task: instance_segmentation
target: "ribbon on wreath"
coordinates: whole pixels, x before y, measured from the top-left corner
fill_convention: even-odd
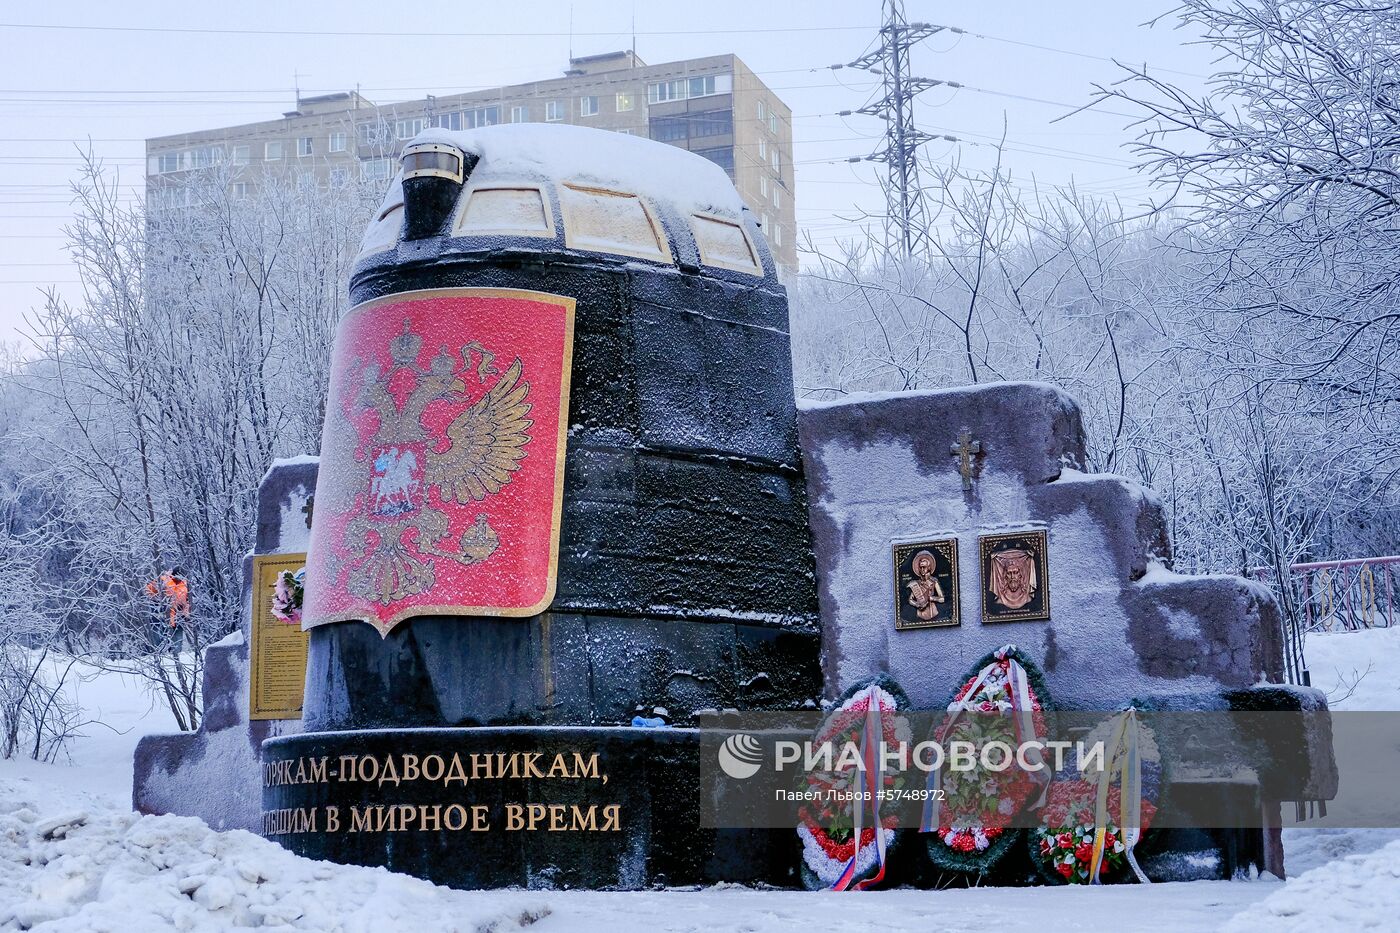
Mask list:
[[[1151,883],[1136,861],[1133,851],[1141,836],[1142,818],[1142,772],[1140,752],[1140,725],[1135,708],[1130,707],[1117,717],[1104,767],[1097,779],[1094,838],[1089,869],[1090,884],[1100,884],[1099,872],[1105,853],[1105,843],[1109,820],[1108,799],[1110,786],[1117,776],[1120,788],[1120,802],[1117,825],[1123,842],[1126,859],[1139,883]]]
[[[979,711],[969,699],[1005,664],[1013,727],[1018,745],[1024,743],[1028,736],[1035,739],[1034,711],[1028,674],[1014,656],[1016,645],[1008,643],[994,653],[994,660],[982,668],[964,695],[964,700],[955,700],[946,707],[950,717],[945,721],[942,732],[946,736],[964,713]],[[928,793],[924,803],[920,828],[920,833],[937,832],[939,825],[942,793],[941,768],[930,770],[926,787]],[[1050,775],[1044,765],[1037,744],[1025,748],[1024,760],[1029,767],[1028,776],[1039,787],[1039,793],[1031,806],[1036,809],[1044,804],[1050,785]]]
[[[852,803],[853,823],[853,849],[851,857],[830,889],[834,891],[863,890],[880,882],[885,875],[887,853],[883,827],[880,816],[880,793],[883,789],[883,756],[880,751],[883,740],[883,724],[877,686],[873,685],[865,691],[868,703],[861,735],[860,753],[863,767],[857,769],[857,793]],[[867,797],[872,816],[873,837],[878,867],[874,876],[855,882],[861,850],[862,824],[867,802]]]

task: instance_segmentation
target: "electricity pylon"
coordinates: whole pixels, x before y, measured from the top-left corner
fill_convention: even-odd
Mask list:
[[[924,39],[950,27],[924,23],[909,23],[905,15],[903,0],[883,0],[883,19],[878,47],[846,65],[875,73],[882,78],[883,95],[855,112],[883,119],[886,125],[883,145],[864,159],[886,165],[886,177],[882,185],[887,203],[885,224],[886,246],[890,253],[906,257],[925,247],[929,231],[929,217],[923,200],[916,157],[919,146],[934,137],[914,126],[913,101],[919,93],[942,82],[914,76],[910,74],[910,48]]]

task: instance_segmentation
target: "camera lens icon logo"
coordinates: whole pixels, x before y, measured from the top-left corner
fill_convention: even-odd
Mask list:
[[[762,748],[757,739],[750,735],[741,732],[728,737],[721,746],[718,752],[718,758],[721,769],[728,776],[735,779],[746,779],[752,777],[760,770],[762,762]]]

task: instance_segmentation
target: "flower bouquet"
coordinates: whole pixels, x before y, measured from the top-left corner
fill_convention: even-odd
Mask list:
[[[296,625],[301,624],[304,594],[305,566],[295,571],[283,571],[277,575],[270,607],[273,616],[284,623]]]

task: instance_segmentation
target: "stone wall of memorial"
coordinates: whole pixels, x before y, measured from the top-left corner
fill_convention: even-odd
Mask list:
[[[1014,643],[1040,662],[1056,701],[1067,708],[1110,709],[1133,698],[1203,696],[1283,677],[1279,609],[1265,587],[1236,577],[1175,575],[1161,502],[1153,492],[1121,476],[1085,473],[1085,441],[1080,411],[1067,393],[1046,384],[1001,383],[942,391],[859,397],[801,406],[799,418],[817,560],[823,636],[823,669],[828,696],[878,672],[896,677],[917,709],[944,705],[970,663],[1005,643]]]

